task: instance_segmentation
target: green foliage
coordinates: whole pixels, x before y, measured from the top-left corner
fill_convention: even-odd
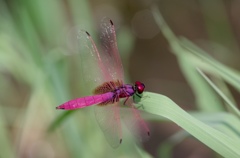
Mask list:
[[[199,109],[198,116],[203,115],[201,116],[206,118],[200,122],[201,118],[196,117],[197,119],[186,113],[178,107],[172,111],[172,109],[168,109],[165,107],[171,108],[174,103],[167,98],[162,96],[161,105],[165,105],[164,109],[155,109],[155,107],[150,110],[153,114],[157,111],[158,115],[166,117],[180,126],[190,134],[215,151],[224,157],[239,157],[240,154],[237,147],[240,145],[239,128],[239,111],[234,103],[233,98],[224,83],[224,81],[232,85],[235,89],[239,91],[240,76],[238,71],[232,69],[222,64],[214,59],[202,50],[185,38],[177,38],[173,33],[164,20],[159,11],[155,6],[152,10],[155,20],[170,44],[171,49],[177,58],[182,71],[192,88],[197,98]],[[221,102],[220,96],[227,104],[228,112],[222,113],[226,117],[218,116],[218,111],[224,111],[224,106]],[[202,72],[208,73],[208,75],[215,79],[221,87],[219,88]],[[155,94],[150,98],[155,98],[157,103],[157,97],[160,103],[160,96]],[[207,116],[217,119],[214,122],[219,125],[212,125],[213,121]],[[166,148],[169,150],[169,143],[167,143],[162,150]],[[144,102],[148,100],[142,100],[143,104],[153,104]],[[175,141],[175,144],[180,141]],[[145,110],[150,107],[149,105]],[[154,94],[148,94],[149,96]],[[158,108],[161,108],[160,104]],[[192,118],[188,118],[189,115]],[[181,115],[182,111],[184,114]]]
[[[66,36],[73,26],[84,26],[95,36],[90,7],[88,1],[69,0],[66,5],[62,1],[52,1],[40,0],[36,1],[25,0],[12,3],[10,9],[4,1],[0,1],[0,84],[1,88],[0,95],[0,157],[25,157],[29,155],[33,157],[46,157],[50,155],[58,157],[152,157],[139,146],[135,146],[128,133],[124,131],[123,143],[119,149],[114,150],[108,145],[94,119],[91,107],[74,111],[56,111],[55,106],[82,93],[85,89],[80,89],[78,70],[80,65],[68,52],[72,51],[66,47]],[[240,92],[240,73],[217,61],[185,38],[177,38],[167,25],[157,8],[153,6],[152,11],[157,24],[168,41],[172,52],[177,57],[180,68],[190,85],[195,95],[199,111],[187,112],[182,109],[166,96],[149,92],[144,93],[143,99],[135,98],[139,104],[138,107],[143,107],[143,111],[153,115],[146,117],[149,121],[170,121],[180,126],[183,130],[169,138],[159,149],[161,156],[169,157],[173,147],[191,135],[224,157],[239,157],[240,133],[239,111],[236,106],[234,100],[225,83],[229,84]],[[127,60],[128,54],[134,45],[133,36],[129,33],[130,29],[126,27],[119,34],[119,49],[124,51],[123,59]],[[66,11],[65,5],[70,8]]]
[[[140,102],[144,105],[144,111],[157,115],[164,117],[172,121],[181,127],[194,137],[202,142],[220,154],[225,157],[238,157],[240,154],[238,147],[240,144],[240,140],[239,136],[240,130],[240,122],[237,118],[230,114],[225,117],[222,121],[228,125],[224,125],[215,126],[209,125],[197,119],[186,112],[182,109],[170,99],[165,96],[159,94],[147,92],[144,95],[148,97]],[[228,127],[234,127],[236,133],[233,132],[231,128]],[[206,113],[203,117],[207,117],[210,114]],[[206,121],[210,123],[210,119]],[[211,115],[215,115],[212,112]],[[229,118],[232,121],[228,121]]]

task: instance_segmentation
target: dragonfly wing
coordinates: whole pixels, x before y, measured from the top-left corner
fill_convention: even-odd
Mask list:
[[[97,121],[105,137],[110,145],[111,146],[114,148],[116,148],[121,144],[122,138],[121,121],[119,113],[120,108],[119,107],[118,103],[113,103],[115,104],[112,104],[104,106],[96,106],[94,107],[95,115]]]
[[[143,119],[142,118],[140,114],[140,112],[134,105],[132,98],[129,98],[129,100],[126,104],[130,107],[128,108],[121,108],[121,114],[123,117],[123,121],[125,125],[126,125],[128,129],[136,139],[137,140],[142,141],[140,142],[148,140],[150,137],[150,131],[147,125]]]
[[[116,36],[115,28],[113,23],[109,18],[105,17],[106,18],[103,18],[100,28],[101,28],[101,33],[100,38],[102,51],[102,55],[104,60],[104,64],[105,64],[107,68],[107,72],[110,74],[112,79],[114,80],[118,79],[123,80],[123,76],[124,72],[123,73],[123,68],[120,56],[118,50]]]
[[[123,80],[123,69],[121,60],[120,56],[118,52],[116,37],[115,29],[112,21],[107,18],[103,18],[101,25],[101,33],[100,37],[102,48],[100,53],[96,46],[96,45],[91,36],[87,31],[75,29],[71,31],[68,35],[68,44],[75,53],[72,53],[80,63],[80,74],[81,74],[80,78],[83,79],[82,83],[85,87],[89,87],[91,91],[96,87],[104,83],[104,82],[118,80]]]
[[[111,76],[107,73],[105,65],[103,63],[102,57],[99,52],[94,41],[93,40],[91,36],[87,31],[75,29],[70,32],[68,36],[68,42],[71,46],[73,51],[75,52],[70,55],[74,55],[74,58],[78,61],[76,62],[80,62],[80,77],[81,81],[80,81],[84,87],[88,87],[89,91],[88,93],[91,94],[95,87],[99,86],[107,80],[111,80]]]
[[[121,60],[118,51],[116,39],[115,29],[113,24],[111,20],[106,18],[102,20],[101,29],[101,40],[102,48],[100,54],[90,34],[83,30],[79,30],[76,32],[76,36],[70,36],[73,41],[76,40],[77,41],[76,45],[74,42],[73,44],[76,48],[77,52],[76,54],[80,56],[81,68],[81,74],[84,79],[85,86],[92,90],[98,86],[102,85],[105,82],[118,80],[123,81],[123,70]],[[98,123],[106,138],[109,143],[113,148],[117,148],[121,142],[122,138],[122,134],[120,117],[119,112],[119,103],[114,103],[114,104],[103,106],[95,106],[95,115]]]

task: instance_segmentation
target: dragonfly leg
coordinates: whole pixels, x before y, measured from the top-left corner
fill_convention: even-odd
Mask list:
[[[140,105],[138,106],[134,106],[138,109],[140,108],[144,109],[144,105],[143,104],[138,102],[134,102],[134,103]],[[135,95],[137,96],[133,95],[133,101],[134,101],[136,96],[140,98],[140,99],[145,98],[138,94]]]
[[[137,96],[142,99],[149,98],[151,97],[147,96],[143,96],[136,93],[136,97]]]
[[[144,105],[142,103],[138,103],[138,106],[134,106],[138,109],[140,108],[144,109]]]
[[[128,96],[124,102],[124,105],[126,105],[126,103],[129,98]]]
[[[115,100],[115,102],[118,102],[119,101],[119,97],[120,96],[116,95]]]
[[[142,98],[142,96],[136,93],[136,95],[140,98]]]

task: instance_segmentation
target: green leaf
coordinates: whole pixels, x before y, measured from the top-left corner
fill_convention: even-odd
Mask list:
[[[197,69],[198,71],[209,84],[224,100],[228,105],[232,112],[235,113],[240,119],[240,111],[238,110],[236,105],[233,104],[235,103],[231,103],[233,102],[229,99],[228,98],[213,82],[199,69]]]
[[[11,144],[10,141],[10,135],[8,133],[6,126],[7,126],[4,118],[2,114],[2,110],[0,110],[0,141],[1,139],[0,148],[1,148],[0,157],[15,157],[12,149],[13,149]]]
[[[181,127],[197,139],[224,157],[236,157],[236,158],[240,156],[239,145],[240,147],[240,139],[236,137],[231,137],[227,134],[226,134],[222,131],[217,130],[203,122],[200,121],[189,114],[182,109],[170,99],[165,96],[158,94],[149,92],[145,92],[143,96],[148,96],[147,98],[143,99],[140,103],[144,105],[144,111],[157,115],[164,117],[172,121]],[[240,125],[239,121],[231,122],[236,125],[237,123],[240,127]]]

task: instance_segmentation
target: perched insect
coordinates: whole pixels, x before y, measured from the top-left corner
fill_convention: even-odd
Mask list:
[[[139,112],[134,105],[134,97],[141,97],[145,87],[143,83],[136,81],[134,85],[123,83],[124,78],[123,74],[124,74],[121,60],[118,51],[114,24],[109,18],[103,18],[101,25],[101,37],[102,46],[101,52],[99,52],[90,34],[86,31],[82,30],[78,32],[77,38],[78,44],[87,48],[88,52],[80,52],[80,56],[85,59],[81,59],[82,73],[86,81],[92,81],[96,87],[92,96],[87,96],[71,100],[56,107],[56,109],[71,110],[82,108],[96,104],[95,108],[94,108],[96,119],[108,142],[113,148],[117,148],[122,143],[122,132],[121,119],[122,117],[125,124],[133,135],[140,141],[148,139],[150,135],[149,128],[141,117]],[[129,108],[120,108],[120,98],[126,98],[123,104],[124,106],[128,106]],[[96,66],[90,66],[94,62]]]

